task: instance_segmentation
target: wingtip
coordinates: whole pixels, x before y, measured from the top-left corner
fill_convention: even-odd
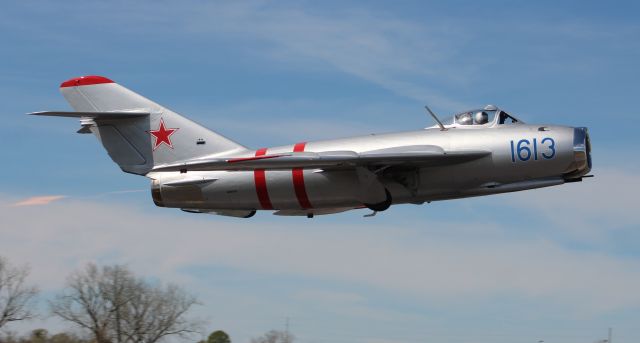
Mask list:
[[[83,76],[70,79],[61,83],[60,88],[72,87],[77,86],[85,86],[90,85],[110,83],[115,83],[112,80],[102,76],[92,75]]]

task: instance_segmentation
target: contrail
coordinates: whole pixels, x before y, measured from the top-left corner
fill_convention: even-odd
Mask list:
[[[31,206],[46,205],[55,201],[65,198],[67,196],[61,195],[49,195],[47,196],[39,196],[31,197],[15,203],[11,205],[14,206]]]
[[[146,192],[149,190],[147,189],[133,189],[129,190],[125,190],[113,191],[91,195],[81,196],[77,196],[77,198],[98,198],[113,195],[125,194],[132,193]]]

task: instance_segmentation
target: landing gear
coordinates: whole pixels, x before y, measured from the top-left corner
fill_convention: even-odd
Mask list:
[[[372,213],[364,215],[363,217],[369,218],[367,217],[373,217],[378,213],[377,211],[373,211]]]
[[[392,203],[392,198],[390,193],[385,187],[386,198],[385,200],[379,203],[373,204],[369,204],[365,203],[364,206],[370,209],[375,212],[379,212],[387,210],[391,205]]]

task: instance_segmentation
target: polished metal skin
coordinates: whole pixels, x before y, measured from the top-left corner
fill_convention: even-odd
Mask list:
[[[300,215],[309,217],[368,207],[375,212],[387,210],[391,205],[405,203],[420,204],[427,202],[517,191],[557,185],[581,180],[591,169],[590,142],[587,128],[526,124],[496,107],[489,105],[481,109],[463,112],[444,122],[443,127],[437,126],[415,131],[300,143],[284,146],[252,150],[210,131],[167,109],[103,77],[89,76],[65,81],[61,86],[62,93],[76,112],[37,112],[32,114],[76,117],[80,119],[82,127],[78,133],[95,133],[114,161],[126,172],[144,175],[152,180],[152,198],[157,206],[180,208],[188,212],[217,214],[238,217],[250,217],[258,210],[269,210],[278,215]]]

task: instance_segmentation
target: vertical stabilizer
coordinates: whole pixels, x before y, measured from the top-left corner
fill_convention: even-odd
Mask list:
[[[89,116],[80,118],[84,128],[79,132],[91,130],[97,136],[113,160],[126,172],[144,175],[155,166],[183,161],[207,156],[231,154],[246,150],[244,146],[234,142],[118,84],[107,78],[99,76],[85,76],[64,81],[60,87],[62,94],[76,112],[146,112],[150,115],[136,117],[123,115],[99,116]]]

